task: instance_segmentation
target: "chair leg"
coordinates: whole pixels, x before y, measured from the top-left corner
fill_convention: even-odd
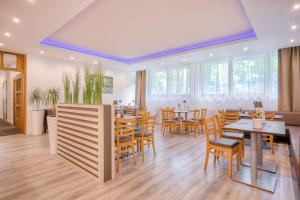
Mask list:
[[[117,173],[119,173],[119,148],[118,146],[116,151],[117,163]]]
[[[273,155],[274,153],[274,145],[273,136],[270,136],[270,145],[272,153]]]
[[[229,152],[228,159],[228,173],[230,178],[232,178],[232,152]]]
[[[145,158],[144,153],[144,140],[142,137],[141,144],[142,156],[142,160],[144,163],[144,156]]]
[[[156,153],[154,141],[152,138],[152,145],[154,156],[155,157],[156,157]]]
[[[206,154],[205,161],[204,170],[208,169],[207,168],[209,157],[209,149],[207,146],[206,150]]]
[[[194,138],[196,138],[197,131],[196,126],[196,125],[193,126],[194,132]]]
[[[240,148],[236,153],[236,164],[237,170],[239,170],[240,164],[241,153]]]
[[[137,164],[136,159],[135,149],[134,144],[131,146],[133,156],[134,164],[136,165]]]

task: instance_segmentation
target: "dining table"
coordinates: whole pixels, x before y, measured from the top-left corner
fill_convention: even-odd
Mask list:
[[[285,125],[285,121],[265,121],[261,129],[257,129],[253,127],[253,120],[249,119],[241,119],[236,122],[229,124],[224,127],[224,131],[229,131],[231,130],[250,133],[251,137],[251,160],[250,167],[246,166],[241,168],[233,177],[233,180],[259,188],[270,192],[274,192],[277,178],[276,175],[277,167],[277,163],[269,163],[263,162],[263,153],[261,135],[264,134],[271,134],[277,136],[283,136],[286,134]]]
[[[239,115],[241,119],[251,119],[252,117],[250,113],[248,112],[240,112]],[[275,114],[274,119],[277,120],[283,120],[284,118],[284,116],[279,114]]]

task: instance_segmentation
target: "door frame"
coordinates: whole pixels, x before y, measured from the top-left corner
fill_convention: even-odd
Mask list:
[[[22,74],[23,78],[23,98],[24,110],[22,114],[23,114],[23,118],[22,133],[26,134],[26,124],[27,118],[26,120],[27,110],[27,73],[26,68],[27,70],[26,61],[26,55],[22,54],[4,51],[0,51],[0,71],[8,71],[19,72]],[[4,66],[4,59],[3,61],[4,56],[3,56],[4,54],[15,55],[17,59],[16,62],[16,68],[9,68]],[[14,114],[15,116],[15,113]]]

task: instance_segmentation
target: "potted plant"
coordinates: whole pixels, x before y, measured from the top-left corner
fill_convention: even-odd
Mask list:
[[[41,109],[40,110],[40,106],[44,104],[44,95],[43,91],[39,88],[36,88],[32,90],[29,95],[29,103],[33,108],[32,113],[31,111],[31,116],[32,122],[31,120],[32,126],[32,135],[42,135],[43,131],[43,126],[44,116],[45,110]]]
[[[60,98],[60,93],[59,89],[55,88],[51,88],[47,90],[45,99],[46,101],[46,106],[47,104],[50,108],[48,112],[47,120],[48,128],[49,139],[50,149],[50,153],[52,154],[56,154],[56,142],[57,128],[56,109],[56,105]]]

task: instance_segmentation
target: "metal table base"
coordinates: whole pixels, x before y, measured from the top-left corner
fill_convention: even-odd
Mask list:
[[[276,183],[277,178],[275,173],[272,173],[264,171],[258,170],[257,173],[257,177],[255,181],[253,182],[251,182],[251,169],[248,167],[244,167],[242,166],[238,172],[233,176],[233,180],[239,182],[255,187],[261,189],[265,190],[269,192],[273,192],[275,191]]]

